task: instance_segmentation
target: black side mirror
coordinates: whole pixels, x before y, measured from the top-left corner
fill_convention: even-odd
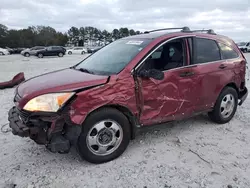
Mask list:
[[[138,76],[145,78],[153,78],[157,80],[163,80],[164,78],[164,73],[162,71],[155,69],[145,70],[145,69],[141,71],[138,73]]]

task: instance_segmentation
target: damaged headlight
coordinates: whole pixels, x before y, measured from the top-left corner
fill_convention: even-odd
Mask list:
[[[47,94],[36,97],[32,99],[24,106],[24,110],[30,111],[34,112],[34,111],[53,112],[57,112],[61,106],[62,106],[75,94],[72,92],[68,93],[55,93]]]

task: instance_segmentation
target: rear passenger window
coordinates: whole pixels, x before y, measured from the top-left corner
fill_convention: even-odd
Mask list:
[[[196,47],[197,51],[196,52],[196,59],[195,64],[210,62],[215,61],[221,60],[219,47],[218,47],[217,43],[213,40],[207,39],[196,38]]]
[[[223,60],[224,59],[233,59],[238,57],[239,56],[237,52],[233,49],[232,48],[221,43],[218,43],[220,47]]]

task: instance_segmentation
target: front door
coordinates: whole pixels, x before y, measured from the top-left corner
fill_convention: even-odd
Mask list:
[[[136,82],[139,88],[140,93],[138,98],[140,106],[140,123],[143,125],[150,125],[183,118],[183,117],[191,115],[195,109],[197,101],[200,92],[199,87],[200,87],[199,83],[200,81],[195,72],[194,67],[189,66],[189,59],[187,41],[187,38],[175,39],[157,47],[157,48],[143,64],[139,67],[138,71],[145,69],[157,69],[164,72],[164,80],[156,80],[152,78],[145,78],[137,77]]]

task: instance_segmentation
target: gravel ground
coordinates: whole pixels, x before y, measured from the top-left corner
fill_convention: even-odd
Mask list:
[[[32,141],[26,138],[20,138],[9,133],[0,133],[0,187],[18,187],[16,188],[49,187],[57,188],[66,187],[99,187],[116,188],[120,187],[157,188],[201,188],[205,187],[214,188],[232,187],[245,188],[250,188],[250,150],[249,146],[250,142],[250,108],[250,98],[248,98],[243,106],[239,107],[235,116],[232,121],[227,124],[221,125],[211,123],[205,115],[166,125],[156,126],[141,132],[130,144],[124,154],[115,160],[104,164],[98,165],[89,164],[81,159],[74,149],[68,154],[54,154],[46,150],[45,147],[37,145]],[[81,60],[84,56],[66,56],[62,58],[55,57],[39,59],[34,57],[26,58],[19,55],[0,56],[0,81],[4,81],[10,79],[15,74],[21,71],[25,73],[26,79],[36,75],[75,64]],[[7,112],[13,105],[12,101],[14,89],[8,89],[6,90],[0,90],[0,100],[1,104],[0,113],[0,125],[7,123]],[[250,54],[246,54],[247,57],[250,63]]]

